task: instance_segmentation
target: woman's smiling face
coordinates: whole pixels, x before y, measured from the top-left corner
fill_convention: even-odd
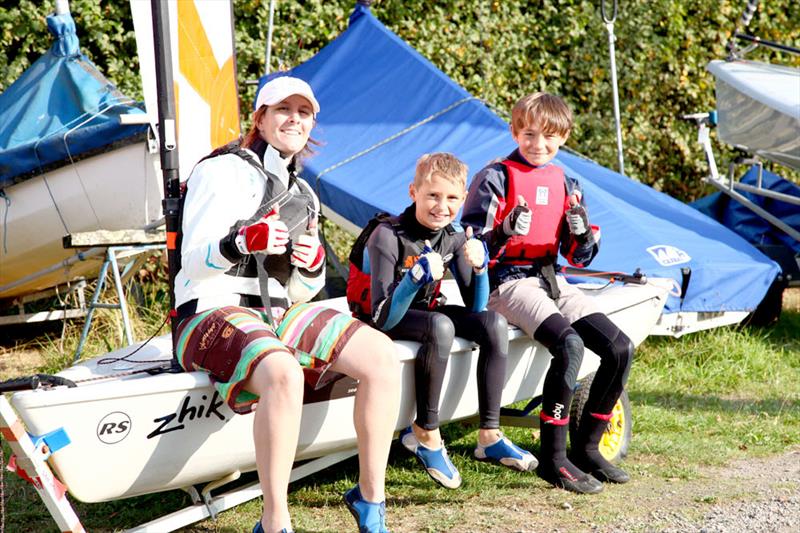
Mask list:
[[[311,131],[314,125],[313,105],[304,97],[299,95],[292,95],[278,103],[268,107],[258,124],[259,131],[263,139],[281,153],[283,157],[293,156],[303,150],[309,139]]]

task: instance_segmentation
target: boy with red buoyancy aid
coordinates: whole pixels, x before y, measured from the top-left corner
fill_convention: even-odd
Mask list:
[[[558,251],[572,264],[579,267],[587,266],[599,249],[599,231],[590,225],[579,184],[551,162],[567,139],[572,126],[572,113],[562,98],[544,93],[533,93],[519,100],[512,111],[511,133],[519,147],[503,160],[483,168],[472,181],[461,222],[483,236],[489,250],[491,294],[487,308],[500,313],[549,350],[552,360],[543,385],[543,401],[540,415],[541,441],[538,474],[553,485],[579,493],[601,492],[603,482],[625,483],[630,476],[601,456],[598,446],[628,376],[634,348],[630,340],[596,306],[592,300],[554,273]],[[576,442],[572,442],[569,458],[566,453],[570,405],[577,376],[583,357],[585,345],[602,359],[580,419]]]
[[[485,310],[489,292],[487,269],[488,257],[484,243],[472,237],[472,232],[456,231],[451,224],[464,201],[467,173],[467,166],[450,153],[435,153],[422,156],[417,164],[414,180],[409,189],[413,203],[400,215],[378,224],[367,242],[364,262],[371,276],[371,323],[394,339],[414,340],[421,343],[415,362],[417,415],[413,424],[401,433],[401,443],[417,457],[432,478],[446,488],[457,488],[461,482],[460,474],[449,459],[439,432],[439,401],[444,375],[455,335],[477,342],[480,348],[477,371],[480,423],[478,443],[473,455],[479,460],[492,461],[520,471],[531,471],[537,466],[534,456],[514,444],[499,431],[500,400],[505,377],[508,347],[507,322],[499,313]],[[438,290],[440,279],[449,267],[461,291],[465,305],[441,305]]]

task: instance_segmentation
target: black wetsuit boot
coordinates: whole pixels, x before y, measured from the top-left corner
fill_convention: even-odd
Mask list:
[[[566,456],[566,445],[569,417],[558,422],[565,422],[556,424],[544,419],[540,419],[541,436],[540,463],[537,469],[537,473],[541,478],[555,486],[572,492],[590,494],[601,492],[603,488],[602,483],[590,475],[582,471],[568,460]]]
[[[581,336],[586,346],[595,352],[601,359],[601,364],[592,383],[589,395],[582,413],[576,439],[571,448],[569,458],[575,465],[604,482],[624,483],[630,480],[630,476],[623,470],[615,466],[603,457],[598,448],[601,439],[610,419],[613,408],[624,388],[633,358],[634,348],[629,338],[621,331],[604,315],[597,313],[578,320],[572,326]]]
[[[553,357],[543,385],[543,402],[540,416],[541,440],[540,463],[536,471],[540,477],[557,487],[579,493],[596,493],[602,491],[602,483],[582,471],[566,458],[566,444],[569,425],[569,407],[573,394],[572,390],[583,355],[584,347],[580,337],[570,328],[563,329],[557,341],[549,346],[549,350]],[[554,322],[561,317],[555,317]]]
[[[570,459],[577,466],[583,470],[590,473],[597,479],[604,482],[625,483],[629,481],[630,477],[625,471],[606,460],[599,450],[599,443],[608,425],[610,415],[601,415],[584,411],[578,431],[578,437],[572,446],[570,453]]]

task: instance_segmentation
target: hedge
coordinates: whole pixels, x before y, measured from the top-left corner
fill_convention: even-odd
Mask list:
[[[611,168],[617,168],[616,145],[609,68],[607,32],[600,15],[600,0],[525,1],[521,0],[382,0],[371,7],[376,16],[457,82],[505,115],[518,97],[533,90],[546,90],[564,95],[576,112],[576,127],[567,145]],[[615,34],[626,170],[630,176],[686,201],[707,192],[701,180],[707,169],[698,146],[694,127],[677,119],[680,115],[714,108],[713,78],[704,70],[708,60],[725,57],[725,46],[744,8],[745,1],[653,0],[620,3]],[[122,91],[141,99],[135,43],[128,1],[72,0],[71,7],[84,51]],[[277,1],[271,69],[288,68],[306,60],[346,28],[353,0],[308,0],[301,2]],[[44,16],[52,10],[52,4],[21,0],[16,6],[0,9],[0,91],[13,82],[49,45]],[[269,0],[235,0],[239,88],[245,103],[252,102],[255,88],[244,83],[263,74]],[[763,1],[748,30],[763,38],[800,46],[800,11],[795,0]],[[758,49],[747,57],[800,66],[800,57]]]

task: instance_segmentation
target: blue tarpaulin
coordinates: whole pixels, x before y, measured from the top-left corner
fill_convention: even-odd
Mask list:
[[[74,21],[69,14],[48,16],[47,21],[48,27],[55,39],[52,47],[19,77],[0,97],[0,189],[38,173],[46,166],[102,148],[115,142],[141,135],[146,129],[147,125],[121,125],[119,115],[145,113],[133,100],[124,96],[100,73],[86,56],[80,53]]]
[[[473,174],[489,162],[512,151],[515,147],[506,123],[378,21],[366,7],[357,4],[348,29],[315,56],[292,70],[292,74],[310,82],[322,107],[313,136],[322,143],[317,154],[305,162],[303,176],[317,187],[322,203],[334,213],[360,228],[379,210],[398,214],[410,201],[407,193],[417,158],[425,152],[451,151],[468,164]],[[561,151],[556,161],[583,184],[592,223],[602,226],[602,249],[591,266],[598,269],[631,272],[640,267],[648,276],[673,278],[678,286],[682,280],[681,268],[690,267],[692,272],[685,300],[670,296],[665,312],[692,311],[751,311],[760,302],[779,270],[778,266],[736,234],[691,207],[584,158]]]

